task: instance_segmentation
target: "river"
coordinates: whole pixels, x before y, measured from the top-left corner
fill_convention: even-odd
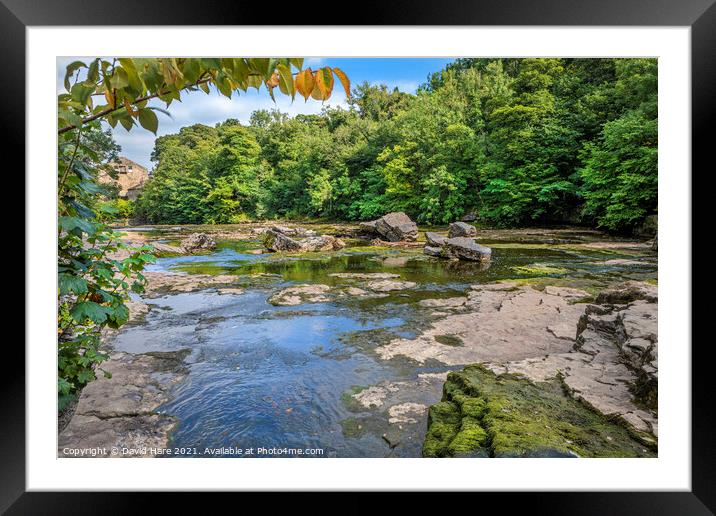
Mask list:
[[[127,326],[109,342],[113,350],[134,353],[188,349],[188,376],[171,391],[172,400],[158,409],[177,418],[178,424],[171,437],[171,446],[204,449],[238,448],[317,449],[322,457],[419,457],[426,426],[425,414],[392,425],[386,419],[386,407],[366,407],[356,403],[351,395],[376,385],[403,385],[407,388],[393,394],[394,401],[430,405],[440,400],[444,372],[459,368],[431,361],[422,364],[406,359],[382,360],[373,350],[397,338],[414,338],[438,313],[419,301],[461,296],[473,285],[508,279],[535,283],[546,282],[593,289],[627,279],[656,280],[656,255],[643,246],[618,245],[619,241],[591,231],[569,230],[525,232],[491,231],[477,241],[494,249],[491,266],[486,269],[470,263],[446,261],[423,256],[420,249],[375,248],[356,241],[342,251],[283,257],[277,254],[253,254],[261,245],[257,239],[217,239],[217,249],[208,255],[161,257],[147,271],[170,273],[234,275],[242,293],[226,293],[214,288],[143,299],[151,308],[144,318]],[[325,302],[276,307],[266,301],[273,293],[296,284],[323,284],[335,289],[349,284],[360,286],[360,281],[331,275],[337,273],[394,273],[417,286],[368,299],[346,295]],[[178,235],[148,227],[132,233],[173,244]]]

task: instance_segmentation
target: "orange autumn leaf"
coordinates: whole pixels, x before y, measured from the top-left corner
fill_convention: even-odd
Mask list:
[[[341,83],[348,99],[351,97],[350,86],[350,81],[346,74],[342,70],[338,68],[333,68],[333,73],[337,76]]]
[[[296,88],[306,101],[311,95],[315,85],[314,77],[311,68],[306,69],[297,73],[294,80]]]

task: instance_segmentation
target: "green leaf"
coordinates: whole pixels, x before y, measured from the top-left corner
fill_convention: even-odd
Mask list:
[[[75,395],[71,394],[68,394],[71,388],[71,384],[64,379],[58,379],[58,391],[60,394],[58,397],[58,410],[61,411],[65,409],[75,398]],[[63,392],[63,389],[66,389],[66,392]],[[60,383],[64,381],[64,384]]]
[[[60,273],[58,276],[59,289],[62,296],[70,293],[74,293],[80,295],[87,292],[87,281],[75,275],[64,273]]]
[[[72,98],[82,104],[83,106],[87,104],[90,97],[94,91],[94,86],[89,86],[83,83],[77,83],[71,87],[71,94]]]
[[[134,122],[132,118],[128,116],[124,116],[120,118],[119,117],[119,121],[124,128],[128,131],[129,131],[133,128]]]
[[[187,82],[193,83],[198,80],[202,72],[201,64],[199,59],[193,58],[187,58],[183,64],[182,72]]]
[[[68,125],[78,127],[82,125],[82,118],[74,112],[67,110],[61,110],[57,113],[59,118],[66,121]]]
[[[87,368],[89,369],[83,369],[77,376],[77,378],[80,383],[85,384],[95,379],[95,375],[92,369]]]
[[[94,59],[90,65],[88,70],[87,81],[94,85],[98,81],[99,77],[99,63],[100,59]]]
[[[289,58],[288,60],[292,66],[293,65],[298,71],[302,70],[302,66],[304,61],[304,58]]]
[[[249,61],[249,67],[255,72],[259,73],[265,81],[270,79],[275,67],[275,60],[268,58],[250,58]]]
[[[293,98],[295,97],[296,89],[291,71],[289,67],[283,64],[278,64],[276,68],[278,72],[279,76],[279,87],[282,93],[289,95]]]
[[[70,312],[73,319],[76,323],[83,323],[88,319],[97,324],[101,324],[106,322],[110,309],[91,301],[82,301],[74,306]]]
[[[69,81],[72,74],[76,71],[81,68],[85,68],[88,66],[84,62],[80,61],[75,61],[69,64],[68,64],[66,68],[66,72],[64,80],[64,85],[66,90],[69,91],[71,90],[71,86]]]
[[[64,395],[59,397],[60,405],[59,409],[62,410],[66,404],[74,396],[68,396],[73,387],[73,384],[63,377],[58,377],[58,392]],[[64,399],[64,406],[63,403],[63,397]]]
[[[58,218],[59,227],[64,231],[77,233],[78,230],[89,234],[94,233],[96,228],[95,224],[89,221],[77,217],[67,216],[63,216]]]
[[[145,129],[150,131],[156,135],[158,127],[158,119],[156,115],[153,110],[147,108],[140,110],[138,119],[141,126]]]
[[[121,67],[116,67],[110,79],[110,83],[111,87],[116,89],[120,89],[124,88],[129,85],[129,80],[127,72]]]
[[[144,89],[144,86],[138,72],[136,68],[133,60],[128,58],[120,58],[119,61],[122,66],[122,69],[125,71],[129,85],[137,94],[142,93]]]

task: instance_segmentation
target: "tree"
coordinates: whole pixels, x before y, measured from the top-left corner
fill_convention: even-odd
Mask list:
[[[444,224],[474,211],[482,224],[505,226],[582,221],[617,231],[629,231],[656,209],[655,166],[656,64],[655,60],[626,59],[458,59],[437,74],[413,96],[382,85],[360,84],[353,92],[348,109],[326,108],[320,114],[289,116],[276,110],[255,112],[242,135],[255,138],[259,150],[240,141],[219,143],[222,127],[193,129],[198,138],[182,144],[184,129],[178,134],[158,139],[155,154],[163,156],[167,144],[202,150],[190,155],[186,149],[157,162],[157,172],[143,195],[154,222],[217,221],[218,205],[206,212],[197,200],[206,195],[234,208],[237,217],[321,217],[352,220],[375,218],[391,210],[403,210],[423,224]],[[216,152],[252,163],[239,174],[243,190],[230,178],[236,175],[213,156]],[[178,190],[178,185],[195,184],[195,189]],[[633,166],[628,174],[611,169]],[[635,172],[637,166],[649,173]]]
[[[58,95],[58,302],[58,389],[61,405],[78,389],[95,377],[95,367],[108,357],[99,348],[101,330],[106,327],[118,328],[127,321],[129,314],[126,303],[129,291],[142,292],[146,282],[141,273],[145,264],[154,260],[151,247],[127,248],[117,234],[102,222],[96,211],[104,189],[97,182],[97,173],[116,150],[98,125],[101,120],[114,127],[118,124],[129,130],[138,125],[156,134],[159,122],[156,112],[166,110],[149,104],[151,99],[160,99],[168,107],[186,91],[201,89],[208,94],[211,86],[227,97],[255,88],[265,87],[273,99],[275,89],[294,98],[297,92],[306,99],[326,100],[331,96],[335,76],[350,96],[350,81],[340,69],[325,67],[318,70],[302,69],[303,60],[299,58],[97,58],[88,62],[74,61],[67,66],[64,83],[66,92]],[[167,188],[152,192],[158,210],[149,217],[205,218],[205,214],[194,214],[171,205],[173,192],[184,201],[192,199],[201,207],[214,178],[208,173],[213,155],[201,148],[211,135],[211,128],[195,127],[178,134],[179,147],[172,138],[161,139],[152,158],[165,164],[174,160],[175,165],[164,172]],[[233,162],[225,155],[219,157],[230,175],[215,181],[213,203],[221,207],[221,217],[230,217],[244,209],[247,193],[244,179],[255,172],[242,156]],[[180,175],[180,166],[194,158],[191,174]]]
[[[643,221],[646,216],[656,212],[658,195],[658,129],[657,106],[657,62],[653,59],[618,60],[616,68],[617,79],[615,87],[618,97],[627,111],[619,117],[604,124],[600,135],[595,141],[586,143],[582,155],[584,166],[579,172],[584,183],[583,194],[586,201],[583,208],[585,215],[595,221],[599,226],[616,231],[626,231],[635,227]]]

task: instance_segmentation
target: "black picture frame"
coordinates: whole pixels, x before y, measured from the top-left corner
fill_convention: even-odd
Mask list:
[[[0,81],[0,98],[4,99],[0,116],[6,129],[4,147],[15,156],[25,156],[25,69],[26,49],[25,30],[28,26],[127,25],[422,25],[685,26],[691,27],[692,111],[692,166],[707,165],[712,142],[716,85],[716,0],[494,0],[484,1],[444,0],[438,2],[407,0],[377,2],[366,0],[348,14],[338,15],[335,6],[321,9],[280,6],[267,2],[248,2],[240,0],[219,0],[209,3],[180,0],[124,0],[117,4],[105,0],[0,0],[0,45],[5,78]],[[716,448],[713,430],[715,421],[712,383],[711,338],[700,342],[692,338],[692,492],[652,492],[480,494],[479,496],[509,496],[511,505],[528,503],[531,512],[557,514],[711,514],[716,511]],[[166,511],[185,503],[181,493],[159,495],[115,493],[27,493],[25,487],[25,350],[8,340],[3,352],[6,363],[0,395],[3,411],[0,421],[0,511],[9,514],[93,514],[97,512],[124,514],[148,507],[150,499],[161,504]],[[695,323],[703,309],[692,302]],[[683,250],[685,260],[691,260],[691,249]],[[679,171],[688,180],[693,171]],[[32,185],[26,185],[26,195],[32,195]],[[479,506],[487,508],[490,500],[483,500]],[[694,257],[693,267],[703,258]]]

